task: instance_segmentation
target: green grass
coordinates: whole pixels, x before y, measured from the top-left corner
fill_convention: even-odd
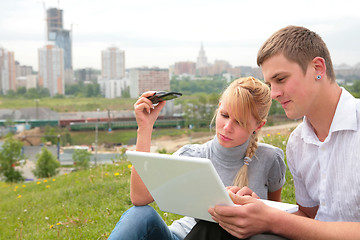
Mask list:
[[[129,162],[123,162],[118,165],[102,165],[87,171],[82,171],[47,179],[43,179],[33,182],[13,184],[0,183],[0,193],[1,197],[0,210],[0,217],[2,224],[0,224],[0,239],[106,239],[109,235],[122,214],[125,211],[132,206],[129,194],[130,168],[128,168]],[[180,217],[173,214],[163,214],[153,203],[153,205],[165,219],[168,224]]]
[[[282,196],[282,201],[295,204],[296,203],[295,196],[295,190],[292,176],[287,166],[286,177],[285,175],[286,181],[284,187],[283,185]],[[286,157],[286,145],[288,140],[288,136],[283,135],[279,134],[274,134],[276,135],[269,135],[264,137],[262,141],[271,145],[278,147],[283,150],[285,157],[286,164],[287,164]]]
[[[98,131],[98,144],[107,143],[114,143],[131,144],[135,144],[135,140],[137,135],[137,129],[132,129],[130,130],[113,130],[112,132],[104,131]],[[90,145],[95,142],[95,131],[71,131],[70,134],[72,139],[73,145],[80,145],[84,144],[86,145]],[[187,133],[188,129],[164,129],[158,128],[160,129],[154,129],[152,136],[154,139],[158,137],[166,135],[167,136],[178,136]]]
[[[101,165],[86,171],[80,171],[47,179],[43,179],[33,182],[11,184],[0,182],[0,239],[107,239],[123,212],[132,206],[129,195],[130,175],[129,162],[124,161],[119,164]],[[295,203],[294,191],[291,174],[289,172],[286,176],[287,181],[282,192],[282,198],[284,202]],[[287,136],[276,135],[264,137],[264,141],[284,149],[287,141]],[[182,216],[160,211],[154,202],[152,205],[160,214],[168,225]]]
[[[39,100],[38,105],[40,107],[47,107],[54,111],[59,112],[67,112],[90,111],[94,111],[98,108],[103,111],[108,109],[113,110],[133,110],[133,104],[135,103],[135,99],[127,98],[117,98],[113,99],[99,98],[90,98],[71,97],[67,98],[43,98]],[[0,98],[0,108],[11,109],[18,109],[25,108],[36,107],[36,103],[34,99],[30,99],[16,98],[12,99],[8,98]]]

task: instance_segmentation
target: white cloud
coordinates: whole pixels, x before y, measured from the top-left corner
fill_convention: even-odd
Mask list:
[[[60,5],[64,12],[64,28],[69,29],[73,26],[73,62],[75,68],[84,67],[101,68],[100,51],[114,44],[126,52],[126,67],[149,66],[167,67],[177,61],[191,60],[195,61],[202,41],[209,60],[221,59],[227,60],[233,65],[256,65],[256,56],[258,48],[273,32],[287,25],[301,25],[309,28],[319,33],[328,44],[335,64],[345,62],[349,64],[354,64],[360,61],[358,42],[360,42],[358,5],[356,0],[321,0],[315,1],[309,0],[297,1],[275,0],[271,1],[263,0],[169,0],[155,0],[151,1],[139,0],[78,0],[74,1],[70,0],[18,0],[6,1],[2,0],[0,11],[0,45],[11,51],[15,51],[15,57],[21,64],[32,65],[37,69],[37,49],[44,45],[45,28],[43,3],[48,7],[56,7]]]

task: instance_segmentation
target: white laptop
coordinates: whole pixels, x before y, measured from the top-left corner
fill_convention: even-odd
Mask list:
[[[217,205],[224,205],[235,206],[230,198],[222,182],[210,160],[205,158],[190,157],[153,153],[145,152],[127,151],[126,154],[138,173],[160,209],[164,211],[209,221],[213,221],[210,214],[208,213],[208,209]],[[298,205],[262,200],[267,204],[288,212],[294,212],[298,210]]]

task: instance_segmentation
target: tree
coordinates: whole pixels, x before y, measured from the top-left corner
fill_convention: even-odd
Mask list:
[[[23,145],[21,142],[17,141],[10,137],[6,139],[2,147],[2,149],[0,153],[0,173],[5,177],[5,181],[8,182],[16,182],[23,181],[24,179],[21,174],[20,171],[16,170],[15,167],[18,162],[22,157],[22,155],[21,150]]]
[[[37,99],[41,98],[50,97],[50,93],[48,88],[39,87],[37,88],[29,88],[25,94],[25,97],[29,99]]]
[[[86,150],[82,149],[75,149],[73,153],[72,158],[74,162],[75,168],[78,169],[88,169],[90,165],[90,159],[91,153]]]
[[[33,171],[34,175],[39,178],[45,178],[53,176],[57,174],[58,172],[58,168],[60,167],[60,163],[59,162],[53,154],[45,147],[43,147],[40,154],[37,155],[37,160],[35,169]]]
[[[194,99],[189,99],[182,101],[182,105],[184,110],[184,117],[186,125],[192,125],[196,127],[205,127],[209,126],[214,115],[216,109],[218,105],[218,99],[216,94],[203,94],[198,93]]]
[[[27,87],[18,87],[16,90],[16,95],[21,96],[25,95],[26,91],[27,91],[26,88]]]
[[[44,127],[46,128],[45,129],[44,133],[45,137],[42,139],[47,142],[51,142],[51,144],[57,144],[58,140],[59,140],[57,136],[60,136],[60,132],[59,129],[52,127],[48,125]]]
[[[61,135],[61,142],[62,146],[72,145],[72,141],[71,134],[70,134],[68,129],[66,129],[65,132],[65,134]]]

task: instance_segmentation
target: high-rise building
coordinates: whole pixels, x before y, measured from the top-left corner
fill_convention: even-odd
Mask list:
[[[47,32],[48,34],[47,39],[51,41],[55,41],[56,40],[56,36],[58,31],[63,29],[63,10],[55,8],[50,8],[48,9],[47,10]]]
[[[196,73],[196,63],[194,62],[188,61],[186,62],[176,62],[174,68],[174,74],[177,75],[187,74],[190,75],[195,75]]]
[[[110,79],[121,79],[125,77],[125,52],[115,47],[111,47],[107,49],[102,51],[102,78],[103,80]]]
[[[228,73],[232,67],[230,63],[224,60],[215,60],[214,63],[211,68],[211,75],[216,75],[224,73]]]
[[[98,82],[102,93],[106,98],[110,98],[121,97],[124,90],[127,90],[128,84],[128,80],[125,75],[125,52],[115,47],[110,47],[109,49],[103,50],[101,54],[102,58],[102,65],[101,78]]]
[[[130,84],[129,88],[130,92],[130,96],[133,98],[137,98],[143,93],[147,91],[170,91],[170,84],[169,71],[168,69],[152,68],[135,68],[129,70],[129,80]],[[164,108],[163,108],[160,115],[169,115],[167,116],[173,115],[174,111],[174,101],[168,101]]]
[[[207,67],[208,65],[207,57],[206,57],[203,45],[201,42],[201,46],[197,60],[196,67],[196,69],[199,69]]]
[[[53,45],[46,45],[46,46],[38,50],[39,60],[39,74],[38,72],[39,86],[46,88],[48,88],[51,96],[58,94],[64,94],[64,62],[63,49]]]
[[[136,98],[144,92],[152,90],[157,91],[169,91],[170,87],[169,70],[167,69],[153,68],[135,68],[129,70],[130,93],[131,98]]]
[[[66,83],[72,83],[73,79],[72,51],[72,40],[71,31],[63,29],[63,10],[56,8],[48,8],[47,11],[47,40],[54,42],[54,44],[63,50],[64,59],[65,79]]]
[[[10,90],[16,90],[16,66],[14,56],[14,52],[8,51],[5,49],[0,47],[0,89],[3,94],[5,94]]]

